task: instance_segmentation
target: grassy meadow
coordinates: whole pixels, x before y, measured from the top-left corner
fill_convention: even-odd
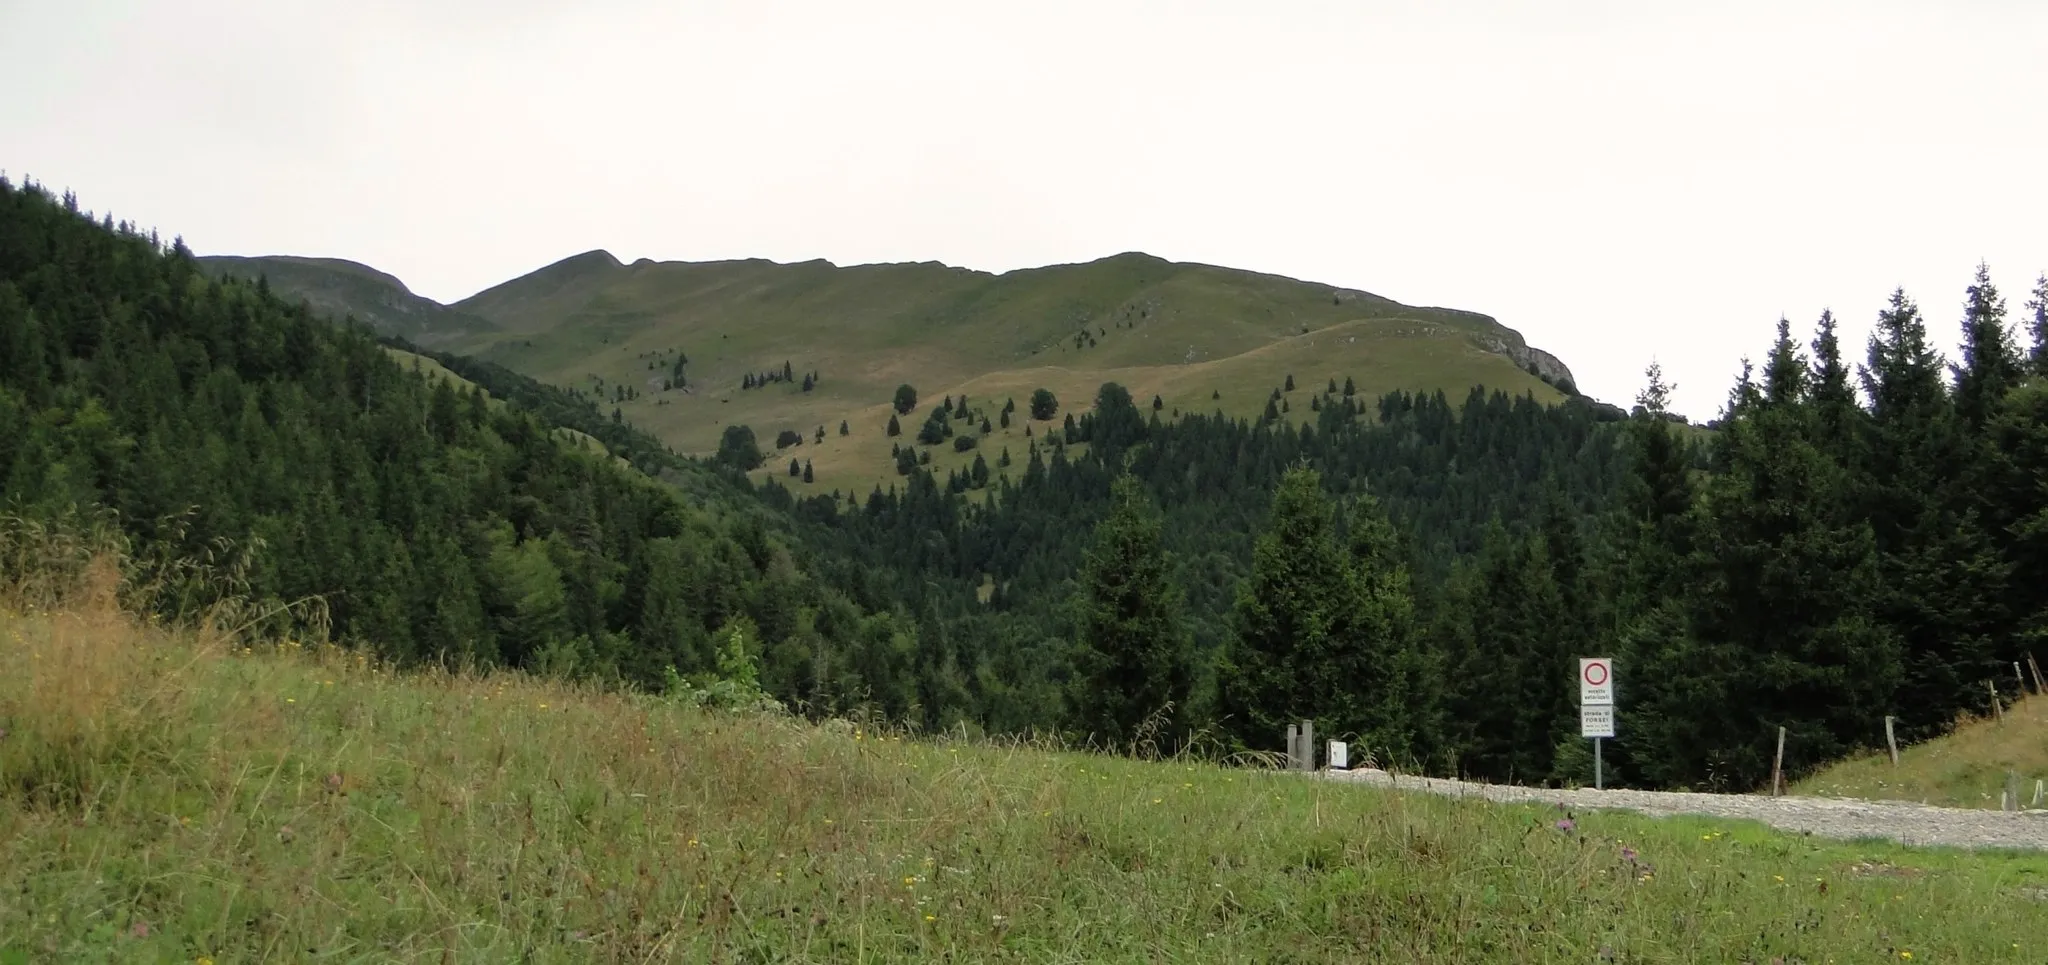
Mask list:
[[[1426,308],[1296,280],[1129,254],[1093,262],[992,275],[931,264],[836,267],[822,262],[782,265],[761,261],[620,264],[603,253],[590,252],[479,294],[452,307],[500,326],[452,346],[553,383],[613,398],[618,386],[634,386],[641,397],[613,404],[632,422],[683,452],[709,454],[727,425],[749,424],[766,448],[784,428],[804,434],[805,444],[771,459],[766,471],[785,477],[789,457],[813,462],[814,483],[792,483],[804,492],[865,492],[896,483],[889,446],[910,441],[931,405],[964,393],[992,416],[1008,398],[1024,406],[1033,389],[1050,388],[1067,411],[1084,412],[1103,381],[1121,382],[1143,406],[1160,396],[1167,419],[1177,411],[1255,417],[1291,374],[1290,419],[1310,420],[1309,395],[1349,376],[1366,401],[1397,389],[1463,393],[1475,384],[1554,401],[1562,394],[1492,349],[1520,337],[1482,315]],[[904,437],[885,436],[893,389],[902,382],[918,388],[921,408],[903,420]],[[797,380],[815,370],[820,380],[811,393],[782,381],[743,391],[745,374],[780,370],[787,360]],[[1021,421],[982,448],[992,467],[1003,444],[1022,457]],[[658,390],[678,355],[687,356],[688,392]],[[934,463],[965,468],[973,459],[936,446]]]
[[[2048,855],[1945,852],[1787,836],[1750,824],[1493,805],[1315,781],[1249,766],[1107,757],[1029,743],[994,744],[896,732],[867,723],[713,713],[658,698],[511,674],[391,671],[342,649],[151,625],[126,612],[119,568],[102,557],[61,586],[17,587],[0,609],[0,962],[884,962],[2042,962],[2048,951]]]
[[[2039,805],[2033,804],[2036,782],[2048,781],[2048,698],[2033,696],[2006,707],[2001,718],[1983,717],[1962,721],[1952,733],[1917,745],[1901,746],[1898,766],[1894,767],[1887,752],[1877,751],[1835,764],[1794,785],[1792,793],[1883,800],[1901,800],[1953,807],[1999,809],[2009,770],[2020,777],[2021,807],[2048,806],[2048,795]]]

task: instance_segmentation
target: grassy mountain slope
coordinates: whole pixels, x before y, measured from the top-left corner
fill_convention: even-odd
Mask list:
[[[340,316],[352,315],[380,333],[400,336],[429,347],[490,334],[496,327],[482,318],[453,310],[412,293],[400,279],[361,264],[340,259],[287,256],[244,257],[236,256],[209,256],[198,260],[202,269],[214,275],[250,278],[265,277],[276,290],[293,298],[304,298],[317,313]]]
[[[160,631],[111,608],[104,578],[63,606],[0,605],[0,893],[0,961],[209,961],[306,960],[602,962],[707,961],[1475,962],[2040,962],[2048,866],[2039,855],[1964,854],[1796,838],[1744,823],[1583,813],[1408,795],[1243,769],[1120,759],[1019,746],[919,741],[842,723],[813,727],[778,718],[721,714],[517,675],[395,675],[348,654]]]
[[[1886,752],[1871,752],[1830,766],[1795,785],[1794,793],[1885,800],[1918,801],[1935,805],[1999,809],[2008,771],[2016,771],[2020,778],[2022,808],[2048,807],[2048,797],[2038,804],[2033,797],[2037,782],[2048,781],[2048,698],[2034,696],[2007,707],[2000,719],[1980,718],[1964,722],[1949,734],[1901,749],[1899,766],[1893,767]]]
[[[1023,403],[1040,386],[1057,393],[1065,410],[1084,410],[1102,381],[1119,381],[1144,403],[1158,395],[1168,418],[1178,409],[1255,417],[1291,374],[1301,391],[1289,404],[1306,406],[1308,393],[1351,378],[1366,399],[1396,389],[1463,392],[1475,383],[1555,401],[1570,371],[1488,316],[1445,309],[1410,307],[1370,294],[1265,274],[1124,254],[1091,262],[993,274],[929,263],[835,266],[825,262],[624,263],[595,250],[556,263],[451,305],[456,315],[486,319],[497,330],[450,332],[436,346],[478,355],[543,380],[591,393],[682,452],[709,453],[728,424],[749,424],[765,445],[784,429],[804,433],[805,446],[771,461],[766,473],[784,473],[790,456],[812,461],[816,482],[805,489],[858,491],[895,480],[885,428],[893,389],[906,381],[920,391],[920,412],[904,419],[906,445],[932,402],[965,393],[992,418],[1006,398]],[[781,371],[787,361],[795,379],[742,391],[745,375]],[[1023,456],[1022,419],[993,443]],[[941,469],[973,459],[939,446],[933,460]],[[687,386],[663,391],[680,357]],[[808,393],[796,383],[815,370],[820,382]],[[638,391],[637,399],[616,401],[622,385]],[[999,448],[983,448],[992,464]]]

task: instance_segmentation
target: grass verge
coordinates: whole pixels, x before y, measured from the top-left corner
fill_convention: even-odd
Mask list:
[[[0,607],[0,961],[395,961],[1670,962],[2039,962],[2048,956],[2048,856],[1943,852],[1785,836],[1751,824],[1588,813],[1404,795],[1193,762],[1140,762],[1017,744],[958,743],[861,726],[708,713],[642,697],[512,675],[393,674],[347,652],[285,644],[251,648],[216,632],[167,632],[129,619],[111,591],[72,596],[59,608]]]
[[[1896,768],[1885,751],[1866,754],[1835,764],[1794,785],[1793,793],[1866,799],[1910,801],[1952,807],[2000,809],[2009,771],[2019,775],[2021,808],[2048,806],[2048,797],[2035,804],[2034,795],[2037,782],[2048,782],[2048,697],[2025,698],[2004,710],[2002,717],[1965,720],[1953,732],[1923,743],[1902,748]]]

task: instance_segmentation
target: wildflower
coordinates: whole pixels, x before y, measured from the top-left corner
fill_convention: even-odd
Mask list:
[[[548,703],[539,703],[538,707],[540,710],[544,710],[548,709]]]
[[[1900,958],[1906,960],[1910,960],[1914,957],[1911,952],[1906,950],[1901,950],[1899,953]]]
[[[1554,826],[1561,832],[1569,833],[1575,829],[1575,821],[1569,818],[1564,818],[1556,821]]]
[[[1636,850],[1628,846],[1623,846],[1620,851],[1621,858],[1625,861],[1629,862],[1633,864],[1637,861],[1638,854]]]
[[[151,929],[147,922],[142,920],[138,919],[131,926],[129,930],[130,935],[135,938],[145,938],[150,935]]]
[[[928,914],[924,916],[924,920],[928,922],[932,922],[936,920],[936,916],[934,915]]]
[[[295,698],[291,698],[287,697],[285,702],[288,704],[295,704]]]

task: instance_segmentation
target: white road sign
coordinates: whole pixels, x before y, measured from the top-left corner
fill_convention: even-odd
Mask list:
[[[1335,770],[1348,770],[1348,742],[1336,741],[1329,741],[1328,746],[1328,768]]]
[[[1582,737],[1593,738],[1611,738],[1615,736],[1615,713],[1612,705],[1596,704],[1581,705],[1581,727]]]
[[[1581,705],[1600,705],[1609,706],[1614,705],[1613,658],[1580,658],[1579,682],[1581,689],[1580,701]]]

